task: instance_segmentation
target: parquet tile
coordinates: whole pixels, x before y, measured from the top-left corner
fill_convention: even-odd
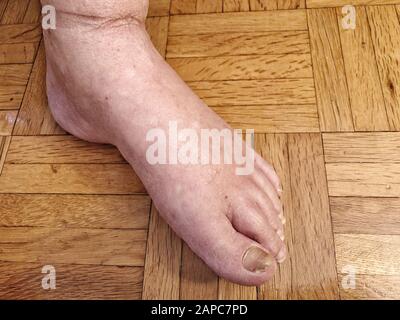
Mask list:
[[[217,277],[163,221],[140,180],[115,147],[84,142],[67,134],[54,121],[48,108],[45,87],[45,55],[40,24],[40,0],[0,0],[0,299],[9,299],[340,299],[400,299],[400,257],[400,88],[399,60],[400,40],[400,0],[151,0],[146,27],[158,51],[177,72],[210,107],[235,128],[255,129],[255,147],[276,169],[282,181],[284,192],[282,197],[287,221],[285,228],[289,257],[271,281],[257,288],[240,286]],[[57,268],[58,289],[51,292],[40,289],[41,268],[49,263]],[[355,29],[343,29],[342,5],[355,5],[357,21]],[[350,270],[354,270],[356,287],[352,290],[345,286]],[[75,290],[77,278],[80,290]]]

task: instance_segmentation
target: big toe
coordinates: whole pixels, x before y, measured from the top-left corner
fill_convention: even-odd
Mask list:
[[[230,281],[245,285],[260,285],[273,277],[277,267],[276,257],[260,244],[239,232],[237,232],[228,219],[222,219],[215,223],[213,230],[202,232],[202,241],[187,242],[192,248],[217,274]]]

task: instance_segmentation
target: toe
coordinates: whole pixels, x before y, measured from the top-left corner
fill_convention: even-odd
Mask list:
[[[232,225],[237,231],[256,241],[267,250],[267,252],[274,257],[278,257],[280,261],[285,258],[285,254],[284,249],[285,245],[280,236],[272,226],[266,216],[261,211],[251,207],[243,208],[243,207],[239,210],[235,211],[232,217]]]
[[[213,226],[213,230],[202,230],[201,235],[202,239],[197,239],[193,242],[188,244],[218,275],[230,281],[245,285],[259,285],[271,279],[276,271],[277,267],[276,259],[268,250],[258,243],[236,230],[227,218],[223,217],[224,218],[214,222]]]
[[[260,174],[255,174],[253,178],[255,183],[257,187],[257,191],[253,193],[256,198],[258,203],[263,211],[269,216],[271,220],[271,224],[278,230],[282,230],[283,205],[273,185],[264,175]],[[271,205],[272,205],[274,210],[271,210]]]
[[[278,193],[279,197],[282,193],[282,187],[280,179],[277,174],[273,167],[269,164],[259,155],[257,155],[255,161],[256,168],[260,169],[263,173],[271,182]]]

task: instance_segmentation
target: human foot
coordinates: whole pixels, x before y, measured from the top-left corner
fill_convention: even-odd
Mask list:
[[[230,129],[228,125],[199,99],[164,61],[154,48],[145,30],[144,23],[147,4],[145,0],[130,1],[100,0],[66,2],[61,0],[42,0],[43,4],[55,5],[57,12],[57,29],[44,31],[47,61],[47,80],[49,104],[56,121],[67,131],[85,140],[116,145],[141,179],[163,217],[178,235],[219,275],[237,283],[252,285],[258,285],[272,277],[276,268],[276,262],[282,262],[286,256],[286,249],[283,242],[282,207],[279,197],[280,182],[272,168],[259,156],[255,156],[255,170],[251,175],[241,176],[236,174],[237,165],[182,165],[151,165],[145,157],[149,146],[146,136],[150,129],[158,128],[168,132],[171,121],[176,122],[180,128],[193,128],[200,134],[201,129]]]

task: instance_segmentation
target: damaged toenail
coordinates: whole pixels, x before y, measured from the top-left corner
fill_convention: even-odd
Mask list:
[[[286,224],[286,220],[285,216],[281,213],[279,216],[280,220],[281,220],[282,224]]]
[[[278,187],[277,192],[280,198],[282,196],[283,192],[283,191],[282,187]]]
[[[269,254],[260,248],[255,246],[248,248],[243,257],[243,265],[246,270],[257,273],[265,272],[269,267],[273,265],[274,261],[274,258]]]
[[[279,230],[278,229],[277,233],[281,240],[284,241],[285,239],[285,237],[283,231]]]

